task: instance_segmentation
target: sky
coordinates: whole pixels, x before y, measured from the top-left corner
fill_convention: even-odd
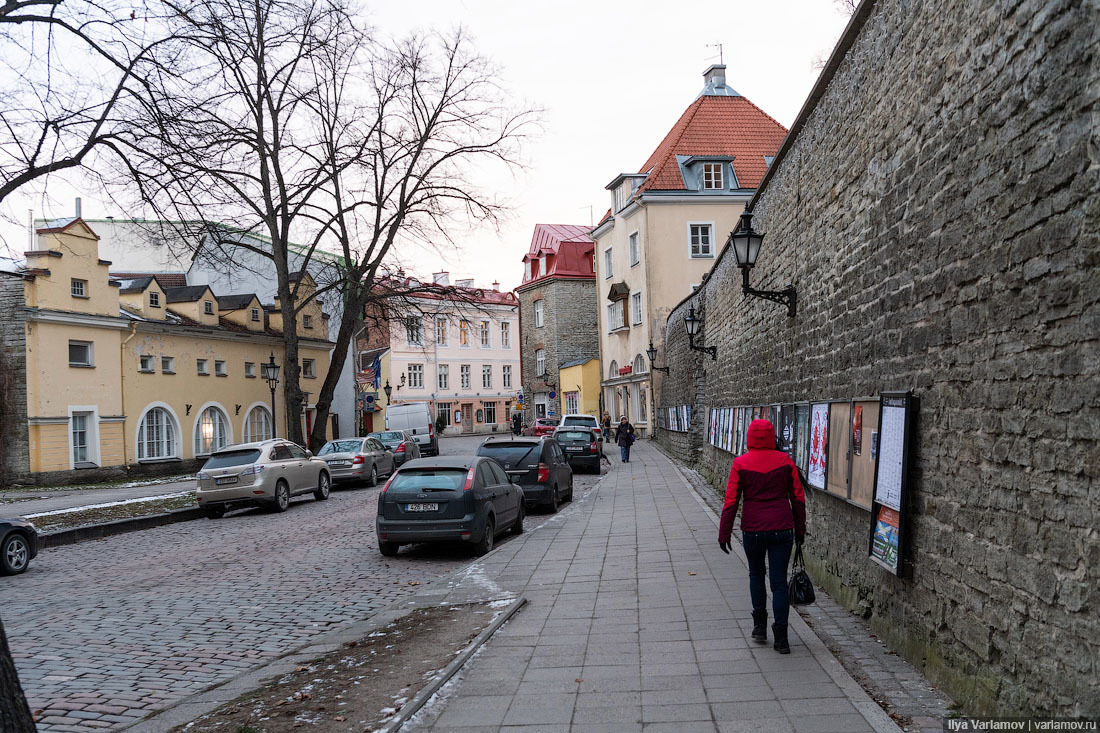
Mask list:
[[[836,0],[730,0],[719,2],[697,0],[614,2],[602,0],[414,0],[384,0],[366,5],[370,23],[381,33],[399,36],[411,30],[465,28],[473,38],[478,51],[500,65],[503,84],[519,103],[543,109],[541,131],[524,147],[522,170],[495,174],[481,184],[510,204],[510,212],[498,229],[488,227],[459,233],[455,247],[406,253],[401,259],[422,278],[445,269],[454,280],[472,278],[479,287],[499,281],[503,290],[516,287],[522,278],[522,261],[536,223],[589,225],[597,222],[610,205],[610,193],[603,187],[621,172],[636,172],[703,87],[703,71],[718,60],[720,43],[728,84],[788,128],[792,124],[849,18]],[[123,216],[88,191],[81,191],[76,175],[53,176],[44,189],[8,198],[0,225],[0,255],[25,249],[27,210],[33,207],[35,217],[72,216],[73,196],[82,196],[84,218]]]

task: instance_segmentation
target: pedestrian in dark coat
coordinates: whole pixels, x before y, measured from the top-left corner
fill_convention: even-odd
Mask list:
[[[723,552],[729,553],[732,530],[739,506],[744,498],[744,509],[741,520],[742,540],[749,569],[749,583],[754,625],[751,638],[766,642],[767,600],[764,577],[768,574],[772,593],[774,649],[783,655],[790,652],[787,630],[789,611],[787,570],[794,542],[802,546],[806,531],[805,496],[796,465],[786,453],[776,449],[774,426],[769,420],[757,419],[750,423],[747,433],[747,452],[736,458],[731,468],[720,522],[719,545]]]
[[[621,416],[617,431],[616,441],[620,448],[622,462],[629,462],[630,453],[630,449],[635,439],[635,429],[628,421],[626,416]]]
[[[517,412],[513,414],[511,421],[512,423],[512,430],[513,434],[517,436],[520,435],[521,430],[522,426],[520,414]]]
[[[612,431],[611,433],[612,424],[611,417],[609,413],[605,411],[601,422],[601,426],[605,445],[612,441]]]

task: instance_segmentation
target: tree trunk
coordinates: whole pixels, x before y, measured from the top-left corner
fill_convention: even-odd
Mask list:
[[[343,368],[356,326],[360,322],[363,307],[358,298],[351,296],[345,300],[338,333],[326,378],[316,401],[316,419],[309,437],[312,451],[325,444],[326,425],[331,409],[332,399]],[[358,434],[359,425],[354,425],[353,433]]]
[[[36,728],[32,715],[20,684],[13,660],[8,645],[2,621],[0,621],[0,731],[7,733],[34,733]]]

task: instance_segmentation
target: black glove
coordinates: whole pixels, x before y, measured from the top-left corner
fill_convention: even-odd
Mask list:
[[[731,545],[730,541],[720,541],[719,544],[720,549],[725,553],[728,554],[730,553]]]

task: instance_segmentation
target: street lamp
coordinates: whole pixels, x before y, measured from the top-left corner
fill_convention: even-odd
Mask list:
[[[689,349],[709,354],[714,361],[716,357],[717,350],[716,346],[710,346],[704,347],[694,345],[694,339],[699,333],[702,323],[702,318],[696,317],[694,305],[689,308],[689,313],[684,320],[689,339]]]
[[[269,362],[260,364],[262,378],[266,379],[271,392],[272,437],[276,437],[276,424],[277,426],[275,407],[275,390],[279,383],[278,377],[280,369],[280,365],[276,364],[273,351],[270,356]]]
[[[389,404],[392,396],[393,388],[389,383],[388,378],[383,389],[387,399],[387,404]]]
[[[649,347],[646,351],[651,367],[651,371],[661,371],[667,374],[671,371],[669,366],[659,367],[654,364],[657,354],[657,350],[652,341],[649,342]]]
[[[754,290],[749,284],[749,271],[754,267],[762,245],[763,235],[754,231],[751,222],[753,214],[749,211],[741,213],[739,229],[730,235],[728,244],[732,246],[737,265],[742,270],[742,290],[744,295],[760,298],[787,305],[789,318],[796,316],[796,290],[792,284],[779,291]]]

